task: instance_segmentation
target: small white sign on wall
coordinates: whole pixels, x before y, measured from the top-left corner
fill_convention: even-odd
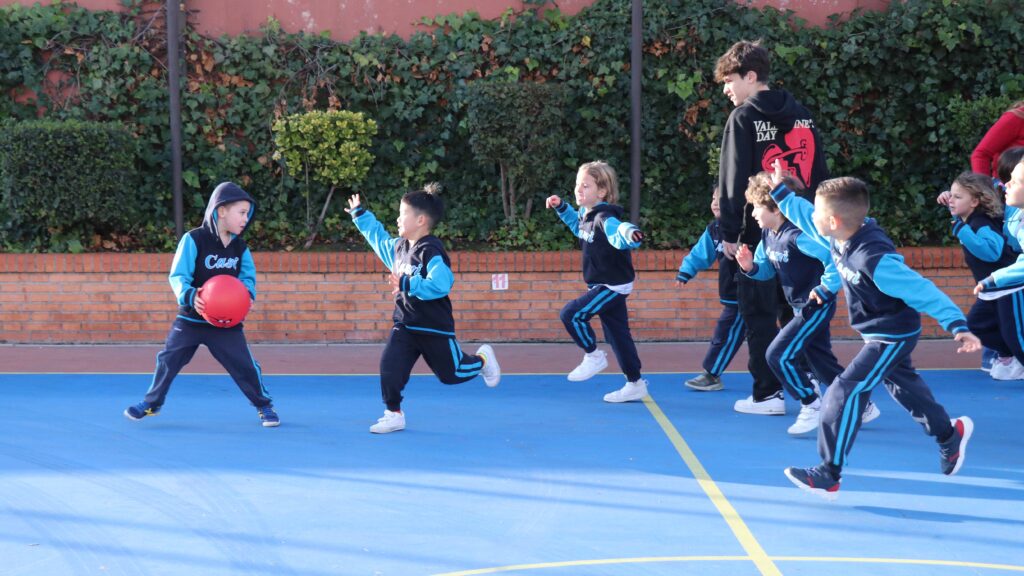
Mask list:
[[[502,273],[500,274],[492,274],[492,290],[508,290],[508,273]]]

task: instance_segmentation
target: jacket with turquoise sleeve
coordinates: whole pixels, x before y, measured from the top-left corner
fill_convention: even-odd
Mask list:
[[[631,259],[631,250],[639,247],[640,243],[631,241],[632,233],[638,229],[635,225],[622,220],[623,209],[619,206],[602,202],[589,209],[583,208],[578,212],[563,200],[556,209],[558,216],[580,240],[582,251],[582,263],[584,280],[588,286],[607,285],[611,286],[628,284],[634,281],[635,274]]]
[[[812,291],[826,302],[835,298],[841,285],[841,281],[828,249],[803,233],[800,229],[789,221],[784,221],[777,231],[762,229],[762,239],[755,252],[751,271],[746,273],[749,277],[759,280],[767,280],[777,275],[788,303],[795,309],[801,309],[807,305]]]
[[[986,300],[995,298],[1001,295],[1024,289],[1024,254],[1018,255],[1015,261],[1007,266],[996,270],[981,281],[983,289],[979,297]],[[1018,243],[1024,244],[1024,225],[1022,225],[1022,219],[1024,212],[1013,206],[1006,206],[1004,217],[1004,227],[1012,237],[1016,239]]]
[[[965,316],[952,300],[932,283],[905,264],[891,240],[872,218],[867,218],[858,230],[843,243],[824,237],[818,233],[812,221],[813,205],[781,183],[771,193],[784,216],[812,239],[829,249],[845,291],[850,324],[866,340],[894,341],[918,336],[921,330],[920,311],[932,316],[946,330],[954,334],[968,330]]]
[[[724,256],[723,238],[721,231],[720,221],[716,219],[708,224],[704,232],[690,251],[684,258],[677,273],[676,280],[686,283],[693,278],[701,271],[709,269],[717,260],[719,268],[718,283],[720,301],[724,304],[737,305],[737,289],[736,274],[738,269],[734,260],[730,260]]]
[[[448,296],[454,283],[450,260],[441,241],[434,236],[428,235],[411,244],[407,239],[390,237],[385,228],[371,212],[360,206],[350,212],[354,223],[387,268],[400,277],[399,290],[395,297],[394,323],[407,329],[428,335],[455,337],[455,329],[451,302]]]
[[[256,204],[250,195],[234,183],[224,182],[217,186],[211,196],[205,212],[203,224],[183,235],[177,247],[168,278],[178,305],[177,317],[190,322],[205,324],[206,320],[195,310],[194,305],[196,294],[206,281],[217,275],[230,275],[239,279],[246,287],[252,300],[256,298],[256,276],[253,258],[242,235],[254,219]],[[218,224],[217,207],[244,200],[250,203],[249,219],[241,234],[232,236],[227,246],[221,242]]]
[[[952,235],[960,241],[963,250],[965,262],[971,270],[975,281],[979,282],[997,270],[1013,263],[1016,257],[1011,245],[1002,234],[1003,224],[1002,218],[994,218],[976,209],[966,220],[953,216],[951,226]]]

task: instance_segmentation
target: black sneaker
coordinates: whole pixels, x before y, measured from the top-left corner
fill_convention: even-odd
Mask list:
[[[129,407],[122,413],[128,418],[132,420],[140,420],[147,416],[154,416],[160,413],[160,406],[154,406],[144,401]]]
[[[257,408],[259,416],[264,427],[276,427],[280,425],[280,420],[273,407],[269,404],[265,406]]]
[[[698,391],[715,391],[722,390],[724,387],[720,377],[707,372],[684,382],[685,386]]]
[[[815,494],[829,501],[833,501],[837,498],[841,480],[833,475],[823,463],[812,468],[805,469],[793,467],[786,468],[783,472],[792,483],[801,489]]]
[[[940,443],[940,465],[943,475],[954,475],[960,470],[965,458],[967,444],[973,432],[973,421],[966,415],[950,421],[954,430],[952,436],[944,442]]]

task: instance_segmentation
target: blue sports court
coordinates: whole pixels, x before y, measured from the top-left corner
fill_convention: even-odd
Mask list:
[[[266,430],[228,376],[220,373],[179,375],[161,415],[133,423],[120,414],[145,391],[149,373],[0,373],[0,562],[1,575],[351,575],[382,576],[508,574],[523,575],[974,575],[1024,572],[1024,450],[1018,430],[1024,399],[1024,383],[991,381],[977,370],[928,370],[924,376],[953,416],[969,414],[977,424],[963,470],[955,477],[940,474],[936,444],[880,389],[874,396],[883,416],[861,430],[836,503],[799,491],[781,474],[784,466],[817,464],[815,437],[793,438],[785,433],[798,409],[791,399],[787,417],[743,416],[730,410],[734,401],[749,394],[748,374],[727,372],[724,392],[696,393],[680,385],[691,374],[649,373],[651,395],[645,402],[615,405],[601,402],[602,394],[621,385],[621,376],[610,371],[583,383],[566,382],[564,374],[516,374],[511,365],[498,388],[488,389],[479,381],[446,387],[431,376],[413,376],[406,393],[407,430],[379,437],[366,431],[382,411],[377,375],[267,375],[266,380],[283,424]]]

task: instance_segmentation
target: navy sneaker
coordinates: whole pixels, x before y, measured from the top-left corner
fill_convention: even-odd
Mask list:
[[[265,406],[257,408],[259,416],[264,427],[276,427],[280,425],[280,420],[273,407],[273,406],[269,404]]]
[[[159,414],[161,407],[152,405],[144,401],[129,407],[122,413],[128,418],[136,421],[148,416],[155,416]]]
[[[963,416],[951,421],[954,430],[952,436],[944,442],[940,442],[940,465],[943,475],[954,475],[959,471],[965,459],[967,444],[973,432],[973,422],[969,417]]]
[[[815,494],[829,501],[833,501],[837,498],[840,485],[840,479],[835,477],[823,463],[812,468],[805,469],[793,467],[786,468],[783,472],[792,483],[801,489]]]
[[[980,369],[986,372],[990,372],[996,359],[999,359],[999,353],[987,347],[983,347],[982,357]]]

